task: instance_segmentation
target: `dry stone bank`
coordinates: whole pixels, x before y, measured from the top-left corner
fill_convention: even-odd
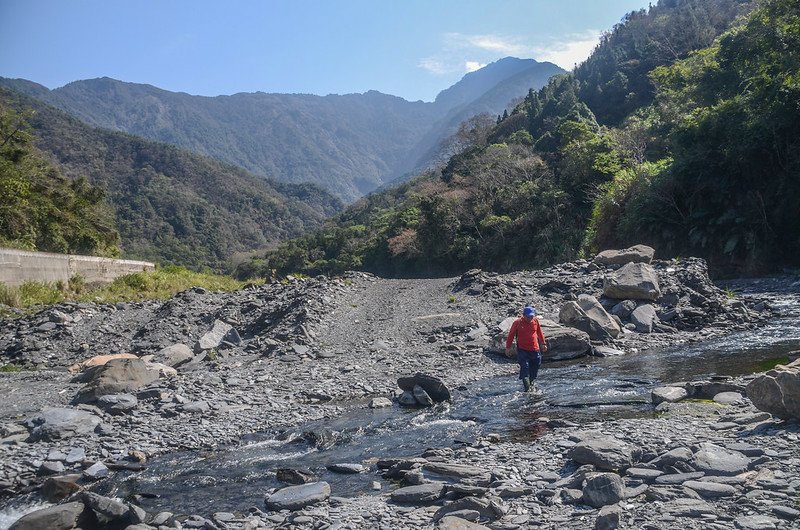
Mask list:
[[[769,299],[762,296],[729,296],[711,283],[702,260],[649,261],[645,256],[631,262],[645,267],[643,294],[611,299],[606,289],[610,277],[619,278],[627,264],[579,261],[542,270],[500,275],[476,270],[452,279],[388,280],[356,272],[341,278],[290,279],[229,294],[190,289],[167,301],[110,305],[62,304],[22,318],[3,321],[0,331],[0,359],[24,370],[0,374],[0,490],[7,505],[28,492],[62,504],[28,515],[15,528],[34,528],[45,519],[63,527],[154,528],[593,528],[790,528],[798,525],[797,492],[800,461],[797,424],[757,410],[744,392],[722,404],[685,400],[705,392],[745,389],[750,380],[680,384],[680,391],[659,391],[654,417],[576,424],[556,418],[540,420],[544,434],[535,440],[520,441],[492,435],[461,445],[448,442],[402,459],[366,454],[362,462],[329,462],[339,472],[373,474],[376,493],[344,498],[328,484],[317,480],[263,493],[245,513],[145,513],[133,499],[111,499],[91,492],[105,477],[146,467],[157,454],[178,450],[219,450],[247,433],[283,430],[311,420],[333,418],[354,407],[396,407],[404,388],[415,402],[458,400],[463,385],[491,376],[515,377],[516,365],[496,353],[499,325],[527,303],[535,304],[558,351],[579,355],[630,355],[647,348],[697,341],[735,331],[744,332],[774,317]],[[568,303],[579,307],[581,324],[558,318]],[[315,433],[319,449],[337,442],[323,433]],[[130,355],[87,362],[97,355]],[[617,333],[589,333],[603,325]],[[303,481],[302,472],[281,475]],[[418,372],[438,379],[413,379]],[[790,278],[783,285],[800,291]]]

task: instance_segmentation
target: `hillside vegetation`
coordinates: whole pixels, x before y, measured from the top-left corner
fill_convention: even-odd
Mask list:
[[[287,183],[314,183],[350,202],[420,166],[425,166],[436,153],[427,152],[463,120],[481,112],[501,114],[511,100],[525,95],[528,86],[542,87],[552,75],[563,71],[553,64],[512,58],[506,58],[470,74],[440,95],[436,102],[410,102],[401,98],[372,91],[361,94],[334,95],[243,93],[227,96],[207,97],[171,92],[148,85],[129,83],[108,78],[77,81],[53,90],[29,81],[0,78],[0,84],[62,109],[91,125],[124,132],[170,144],[238,166],[259,175]]]
[[[99,255],[110,257],[120,255],[119,238],[112,213],[106,201],[103,189],[92,185],[85,179],[69,180],[41,153],[35,148],[27,114],[18,112],[0,104],[0,246],[31,250]]]
[[[110,241],[101,245],[34,245],[40,249],[90,253],[108,253],[102,249],[119,244],[123,256],[203,269],[225,270],[235,254],[264,248],[313,228],[342,207],[340,201],[314,185],[294,185],[271,182],[235,167],[170,146],[123,134],[90,127],[63,112],[24,95],[0,88],[0,105],[15,112],[27,112],[37,147],[56,163],[66,178],[61,177],[64,189],[77,190],[84,202],[98,201],[105,195],[112,209],[121,240],[114,234]],[[62,233],[78,237],[82,232],[60,217],[66,211],[59,207],[41,211],[39,216]],[[94,211],[84,208],[76,217],[80,222],[102,227],[106,226],[93,220]],[[44,191],[31,187],[31,201],[43,201]],[[16,196],[4,193],[1,201]],[[7,211],[16,212],[12,204]]]
[[[470,144],[438,171],[356,203],[321,230],[292,241],[239,269],[241,276],[296,269],[310,273],[356,267],[386,274],[450,273],[472,267],[499,268],[534,267],[590,254],[603,248],[639,243],[652,244],[662,256],[695,255],[706,257],[717,271],[760,272],[800,261],[800,181],[798,163],[800,24],[797,1],[662,0],[649,9],[631,13],[604,38],[589,59],[569,75],[555,77],[540,91],[531,90],[525,100],[492,128],[472,127]]]

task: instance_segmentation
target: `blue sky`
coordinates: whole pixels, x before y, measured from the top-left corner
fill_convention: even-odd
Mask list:
[[[568,69],[588,55],[602,31],[610,29],[626,12],[648,6],[645,0],[219,0],[0,0],[0,76],[25,78],[54,88],[75,80],[107,76],[126,81],[148,83],[168,90],[208,96],[256,91],[286,93],[339,94],[376,90],[414,100],[432,100],[438,92],[458,81],[465,73],[505,56],[548,60]]]

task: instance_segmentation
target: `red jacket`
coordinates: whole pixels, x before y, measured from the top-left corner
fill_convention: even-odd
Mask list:
[[[545,344],[545,338],[537,318],[534,317],[529,323],[524,317],[519,317],[513,323],[510,329],[506,342],[506,349],[512,346],[515,336],[518,348],[530,351],[536,351],[540,350],[539,344]]]

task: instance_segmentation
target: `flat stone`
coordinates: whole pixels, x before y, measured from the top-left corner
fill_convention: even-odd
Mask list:
[[[693,453],[689,448],[683,447],[678,447],[667,452],[661,455],[649,463],[659,466],[659,467],[673,465],[678,462],[689,462],[693,457]]]
[[[75,448],[71,448],[66,456],[65,461],[66,463],[71,464],[79,463],[83,462],[86,458],[85,450],[79,446]]]
[[[657,405],[663,402],[674,403],[684,399],[689,395],[686,389],[682,387],[665,386],[653,389],[651,393],[651,400],[654,405]]]
[[[644,482],[650,483],[654,482],[656,478],[664,474],[662,471],[658,470],[643,468],[628,468],[624,474],[632,479],[636,480],[640,480]]]
[[[579,464],[591,464],[600,469],[610,471],[627,468],[632,465],[633,459],[632,448],[627,444],[616,439],[615,438],[596,438],[582,441],[578,443],[568,451],[568,457]]]
[[[744,399],[741,393],[733,392],[722,392],[717,394],[713,397],[713,401],[721,404],[730,405],[742,403]]]
[[[448,515],[439,520],[437,528],[440,530],[489,530],[489,528],[483,525],[452,515]]]
[[[800,518],[800,511],[796,509],[790,507],[778,505],[772,507],[773,514],[780,518],[787,520],[795,520]]]
[[[740,453],[733,451],[711,444],[703,444],[701,449],[694,455],[694,466],[698,469],[710,475],[722,475],[727,476],[736,475],[744,472],[748,470],[749,459]]]
[[[715,514],[714,508],[707,502],[703,500],[687,498],[679,498],[666,502],[663,508],[666,512],[678,517],[698,517],[704,515]]]
[[[363,465],[355,463],[339,463],[337,464],[331,464],[325,467],[329,470],[336,473],[347,474],[357,474],[362,472],[366,469]]]
[[[38,470],[38,474],[43,475],[54,475],[62,473],[65,471],[65,465],[60,461],[46,461],[41,464]]]
[[[321,481],[312,483],[282,488],[268,497],[265,501],[268,508],[275,511],[286,510],[295,511],[310,505],[327,500],[331,494],[330,486],[327,482]]]
[[[62,500],[79,491],[82,488],[76,483],[80,478],[80,474],[71,474],[53,477],[50,477],[44,481],[41,492],[43,497],[49,502],[57,503]]]
[[[415,386],[420,386],[434,402],[451,401],[451,394],[448,388],[440,378],[422,373],[417,373],[412,376],[398,378],[397,382],[399,387],[403,390],[411,391],[413,393]]]
[[[384,408],[392,406],[392,401],[385,397],[378,397],[372,399],[369,404],[369,408]]]
[[[660,476],[655,479],[655,483],[660,485],[675,484],[682,484],[687,481],[690,480],[698,479],[704,476],[704,472],[698,472],[666,474]]]
[[[100,396],[97,400],[98,407],[112,414],[122,414],[130,411],[137,407],[138,403],[136,396],[129,394],[111,394]]]
[[[100,418],[86,411],[67,408],[45,408],[39,413],[26,420],[26,425],[30,428],[31,441],[54,441],[74,436],[91,434],[101,422]]]
[[[441,498],[444,492],[445,484],[438,482],[405,487],[394,490],[391,494],[391,500],[398,503],[411,504],[425,504],[434,502]]]
[[[734,520],[735,527],[740,530],[771,530],[775,529],[780,521],[777,519],[771,517],[760,515],[752,515],[740,517]]]
[[[83,472],[84,476],[92,480],[98,480],[104,478],[108,476],[110,472],[108,467],[104,463],[100,462],[97,462],[88,468]]]
[[[733,486],[706,481],[687,480],[682,485],[691,489],[699,494],[702,498],[716,498],[729,497],[735,495],[737,491]]]
[[[489,469],[463,464],[455,464],[435,462],[430,462],[423,465],[424,470],[444,476],[462,478],[471,478],[489,475],[490,473]]]

